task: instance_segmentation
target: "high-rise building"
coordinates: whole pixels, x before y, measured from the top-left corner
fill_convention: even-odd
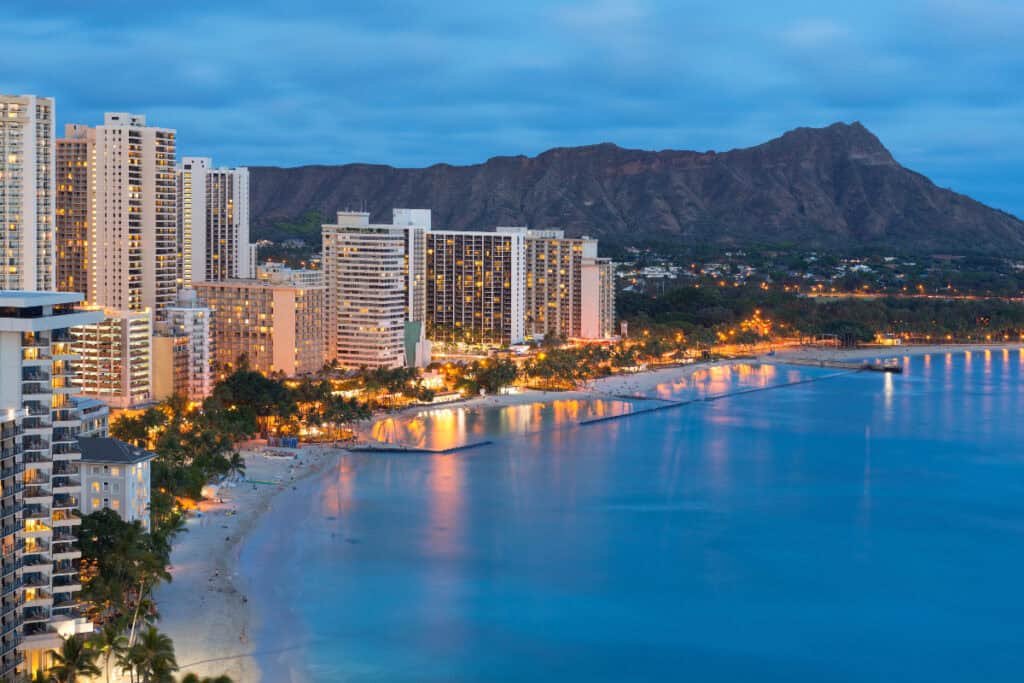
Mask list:
[[[91,210],[88,264],[89,287],[88,300],[91,304],[125,312],[152,311],[155,319],[162,319],[164,309],[174,303],[177,290],[177,188],[175,175],[176,133],[171,129],[147,126],[145,116],[126,113],[106,113],[103,125],[95,127],[91,171]]]
[[[498,234],[523,234],[525,253],[525,295],[524,302],[526,335],[535,338],[551,335],[565,339],[576,338],[603,338],[611,335],[614,312],[614,289],[608,289],[612,280],[601,277],[601,263],[610,264],[607,260],[598,259],[598,240],[590,238],[566,238],[560,229],[534,230],[523,227],[498,227]],[[599,316],[608,317],[609,294],[611,298],[612,311],[609,319],[603,320]]]
[[[178,203],[177,207],[180,254],[178,280],[181,286],[190,286],[193,282],[222,281],[231,278],[249,278],[255,264],[249,264],[252,253],[249,237],[249,174],[246,168],[213,168],[211,159],[200,157],[184,157],[177,169]]]
[[[394,209],[393,224],[370,224],[368,212],[338,212],[336,223],[322,225],[323,250],[322,254],[323,274],[326,289],[327,357],[346,367],[398,367],[423,361],[428,354],[422,328],[426,315],[426,240],[431,231],[429,210]]]
[[[211,310],[215,365],[220,368],[236,367],[240,356],[246,356],[250,368],[267,374],[282,373],[289,377],[312,373],[322,369],[324,362],[324,308],[325,292],[323,286],[300,287],[289,284],[275,284],[258,280],[227,280],[220,282],[194,283],[200,303]]]
[[[199,305],[195,290],[187,289],[180,292],[178,304],[166,310],[166,319],[156,324],[153,340],[153,380],[154,398],[160,400],[173,395],[180,395],[192,401],[201,401],[212,393],[215,380],[214,371],[212,315],[210,308]]]
[[[23,591],[20,604],[23,638],[18,647],[25,655],[26,670],[30,674],[49,666],[49,652],[60,646],[61,637],[91,631],[91,623],[78,613],[80,584],[75,528],[81,521],[74,511],[81,508],[80,452],[77,441],[81,427],[81,413],[73,397],[76,392],[72,365],[77,359],[71,347],[71,327],[96,323],[102,318],[101,312],[77,310],[82,295],[76,293],[0,291],[0,366],[3,370],[3,380],[0,384],[0,410],[23,410],[21,447],[24,471],[19,473],[23,506],[19,536],[23,539],[21,577]]]
[[[518,231],[502,232],[436,231],[427,234],[426,264],[427,294],[426,310],[427,336],[433,341],[496,344],[512,344],[522,342],[524,338],[526,272],[525,267],[525,233]]]
[[[74,351],[79,357],[76,382],[83,395],[101,400],[112,407],[122,409],[133,408],[152,401],[152,338],[153,324],[151,311],[121,311],[113,309],[99,309],[103,315],[102,321],[94,324],[77,326],[72,329]]]
[[[0,95],[0,229],[0,290],[52,290],[54,286],[54,156],[54,99],[27,95]]]
[[[88,245],[90,237],[92,165],[95,130],[80,124],[67,124],[65,128],[65,137],[56,141],[56,211],[55,225],[56,245],[56,289],[61,291],[80,292],[88,296]]]
[[[24,410],[19,408],[6,408],[0,412],[0,680],[14,680],[16,669],[22,660],[18,647],[21,636],[22,616],[20,610],[23,590],[20,570],[23,559],[24,540],[20,536],[24,462],[22,451],[22,441]]]

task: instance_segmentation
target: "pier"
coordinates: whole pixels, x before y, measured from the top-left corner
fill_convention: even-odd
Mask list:
[[[805,359],[785,359],[777,361],[779,364],[810,367],[842,369],[854,371],[862,371],[881,372],[899,374],[903,373],[903,367],[894,359],[880,363]]]
[[[492,444],[492,440],[482,440],[482,441],[466,443],[442,449],[434,449],[425,447],[407,446],[382,442],[372,442],[346,447],[349,452],[376,453],[395,454],[399,453],[420,454],[445,454],[468,450]]]

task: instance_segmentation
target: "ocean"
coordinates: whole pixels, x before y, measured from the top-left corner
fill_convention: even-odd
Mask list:
[[[575,681],[919,681],[1016,680],[1024,668],[1024,590],[1019,579],[1024,562],[1024,351],[995,351],[904,357],[905,374],[853,373],[780,365],[716,367],[659,387],[649,396],[677,400],[713,397],[753,388],[780,387],[584,425],[580,421],[652,407],[653,401],[571,401],[470,411],[443,407],[377,426],[378,437],[434,448],[489,439],[485,446],[449,454],[353,454],[278,496],[241,549],[240,572],[257,625],[254,635],[265,680],[428,682]]]

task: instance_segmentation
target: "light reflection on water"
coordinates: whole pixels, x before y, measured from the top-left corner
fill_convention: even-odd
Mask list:
[[[425,440],[472,439],[508,430],[519,435],[462,455],[347,455],[334,470],[282,494],[243,550],[242,570],[253,584],[248,595],[270,595],[282,585],[299,622],[254,598],[261,647],[300,644],[292,658],[307,665],[310,680],[463,681],[666,681],[1013,680],[1024,667],[1024,641],[1017,628],[1024,601],[1018,574],[1024,563],[1024,506],[1023,353],[975,353],[971,362],[963,354],[906,358],[904,375],[860,373],[574,429],[561,428],[601,408],[582,402],[553,408],[525,405],[488,414],[446,407],[381,431]],[[683,399],[831,374],[808,368],[752,366],[745,370],[714,367],[657,389],[658,397]],[[274,662],[261,660],[266,680],[275,680]]]

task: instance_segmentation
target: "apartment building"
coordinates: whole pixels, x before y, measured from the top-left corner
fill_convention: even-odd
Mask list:
[[[254,264],[249,264],[252,253],[250,241],[249,196],[249,174],[246,168],[214,168],[210,158],[198,157],[184,157],[178,167],[176,173],[178,193],[178,237],[180,249],[178,281],[181,286],[188,287],[194,282],[209,281],[221,281],[231,278],[250,278]]]
[[[196,291],[190,289],[180,291],[177,305],[166,309],[166,320],[156,323],[153,341],[153,393],[155,399],[161,400],[172,395],[180,395],[191,401],[201,401],[212,393],[215,381],[214,370],[212,315],[211,308],[199,305]]]
[[[101,400],[113,408],[124,409],[137,407],[153,401],[152,382],[152,344],[153,322],[150,310],[129,311],[101,308],[103,319],[99,323],[73,327],[72,332],[74,353],[79,356],[76,382],[83,396]]]
[[[80,292],[88,296],[88,248],[91,220],[91,185],[93,150],[95,139],[95,130],[80,124],[67,124],[64,137],[56,141],[56,211],[55,222],[56,256],[55,260],[56,276],[56,287],[59,291]]]
[[[78,309],[82,296],[76,293],[0,291],[0,367],[5,381],[0,382],[0,411],[24,411],[21,439],[23,471],[14,473],[23,487],[21,498],[23,506],[19,535],[23,539],[21,577],[23,590],[19,607],[23,636],[17,648],[24,654],[25,670],[29,675],[49,666],[49,652],[58,647],[63,636],[91,631],[91,624],[78,613],[79,578],[75,528],[81,521],[73,511],[81,507],[80,452],[77,441],[81,427],[81,414],[76,405],[72,363],[77,360],[72,349],[70,328],[100,322],[103,313]]]
[[[607,339],[615,335],[615,281],[614,264],[609,258],[584,258],[581,271],[582,284],[580,337],[584,339]]]
[[[433,341],[479,344],[512,344],[522,342],[525,334],[525,308],[526,270],[525,231],[489,232],[459,231],[433,231],[426,234],[426,311],[427,335]]]
[[[325,291],[323,286],[299,287],[289,284],[275,284],[258,280],[228,280],[221,282],[203,282],[194,284],[201,305],[210,309],[212,320],[213,356],[217,368],[236,367],[240,356],[246,356],[250,368],[266,373],[282,373],[287,376],[296,376],[315,372],[321,369],[325,361],[324,348],[325,335],[324,320]]]
[[[370,224],[370,213],[340,211],[335,224],[322,225],[323,249],[323,277],[326,289],[327,359],[336,359],[344,367],[396,367],[429,363],[429,346],[425,340],[423,326],[426,316],[426,252],[431,220],[429,210],[394,209],[392,224]]]
[[[52,290],[54,286],[54,168],[55,160],[54,137],[54,99],[29,95],[0,95],[0,227],[0,256],[2,263],[0,270],[0,290]]]
[[[22,495],[23,490],[22,475],[24,468],[22,449],[22,421],[26,414],[23,409],[8,408],[0,411],[0,680],[12,680],[22,657],[17,648],[21,637],[22,617],[20,609],[23,593],[20,571],[23,556],[24,540],[20,538]]]
[[[146,530],[150,530],[151,525],[149,509],[151,488],[150,463],[157,454],[112,438],[83,437],[78,439],[81,452],[82,492],[82,513],[88,514],[105,509],[112,509],[126,522],[139,521]]]

